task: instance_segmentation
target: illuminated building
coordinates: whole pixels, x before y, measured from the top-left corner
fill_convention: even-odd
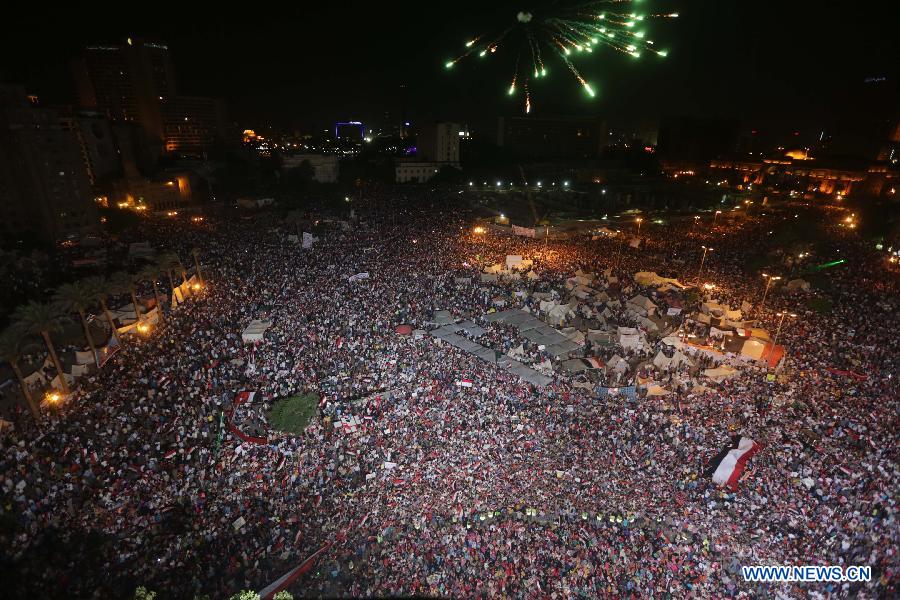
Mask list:
[[[88,46],[73,65],[80,106],[106,114],[114,123],[128,123],[136,125],[141,132],[140,142],[146,145],[150,156],[157,157],[166,152],[198,156],[215,141],[224,137],[224,109],[221,101],[210,98],[177,95],[176,81],[168,46],[130,38],[123,44]]]
[[[417,157],[422,161],[458,166],[460,157],[460,125],[456,123],[437,122],[424,124],[421,128],[417,138]]]
[[[281,158],[283,170],[289,170],[301,167],[304,162],[308,163],[312,170],[312,180],[322,183],[333,183],[338,180],[339,170],[339,156],[331,154],[312,154],[304,153],[302,154],[283,154]]]
[[[97,222],[96,208],[79,141],[71,128],[66,127],[55,110],[38,108],[29,102],[22,86],[0,86],[0,234],[18,239],[25,235],[33,234],[50,243],[70,234],[86,232],[94,228]]]

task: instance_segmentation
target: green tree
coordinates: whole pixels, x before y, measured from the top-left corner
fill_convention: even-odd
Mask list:
[[[35,421],[39,422],[41,417],[38,405],[34,399],[26,383],[22,372],[18,362],[25,352],[28,345],[26,336],[16,327],[9,327],[0,336],[0,359],[9,363],[17,379],[24,397]]]
[[[232,596],[229,600],[260,600],[260,596],[257,592],[248,590],[244,590],[239,593]]]
[[[151,281],[157,309],[157,314],[160,322],[164,322],[165,318],[163,312],[163,308],[158,288],[158,283],[157,278],[160,272],[158,265],[152,263],[144,266],[137,275],[142,281]]]
[[[68,383],[50,336],[51,332],[59,331],[64,317],[59,307],[53,304],[31,301],[27,304],[18,306],[12,316],[14,322],[18,323],[23,332],[30,334],[39,334],[44,341],[60,380],[61,391],[65,394],[69,393]]]
[[[89,325],[86,318],[86,312],[95,301],[95,296],[92,289],[82,281],[64,284],[57,289],[54,295],[54,300],[64,311],[76,311],[79,315],[88,346],[94,359],[95,364],[99,367],[99,362],[97,358],[96,346],[90,331]]]
[[[107,304],[107,298],[112,295],[119,293],[114,281],[101,276],[89,277],[84,282],[85,286],[90,289],[96,301],[99,302],[112,335],[121,346],[122,340],[120,337]]]

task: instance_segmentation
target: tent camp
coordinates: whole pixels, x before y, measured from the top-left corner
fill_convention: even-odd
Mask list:
[[[242,333],[242,339],[244,343],[253,343],[263,340],[265,331],[272,326],[272,321],[252,320],[244,330]]]
[[[638,307],[644,311],[644,315],[653,314],[657,307],[650,299],[645,296],[641,295],[637,295],[629,300],[628,303]]]

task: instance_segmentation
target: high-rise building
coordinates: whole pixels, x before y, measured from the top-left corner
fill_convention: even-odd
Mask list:
[[[74,70],[80,105],[84,108],[100,111],[116,123],[132,123],[142,132],[140,138],[147,147],[151,156],[157,157],[166,152],[173,152],[198,155],[224,135],[224,109],[221,101],[210,98],[178,96],[174,70],[168,47],[162,44],[129,38],[125,44],[86,47],[81,58],[75,61]]]
[[[52,242],[70,234],[89,231],[96,226],[97,215],[83,154],[76,134],[54,110],[39,108],[28,99],[22,86],[0,86],[0,234],[9,239],[33,235],[47,242]]]
[[[175,96],[161,101],[164,128],[165,148],[167,152],[198,157],[204,156],[216,141],[225,139],[225,115],[224,102],[215,98],[187,96]]]
[[[459,133],[462,129],[458,123],[442,122],[427,123],[422,126],[418,135],[416,149],[417,157],[423,161],[455,166],[459,165]]]

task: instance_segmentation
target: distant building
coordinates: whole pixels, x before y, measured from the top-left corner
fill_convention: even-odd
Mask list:
[[[497,145],[506,148],[519,158],[535,160],[560,159],[584,159],[597,158],[606,142],[606,128],[601,120],[588,117],[558,116],[554,117],[538,117],[526,116],[502,118],[498,119],[497,138]]]
[[[421,161],[445,164],[458,167],[460,154],[459,150],[461,126],[457,123],[443,122],[429,123],[422,126],[417,138],[416,155]]]
[[[398,183],[425,183],[437,174],[443,166],[447,165],[447,163],[425,161],[405,160],[400,159],[395,164],[395,181]]]
[[[139,140],[146,145],[151,156],[158,157],[167,151],[198,156],[207,147],[224,136],[224,109],[221,101],[209,98],[178,96],[174,70],[167,45],[129,38],[125,44],[88,46],[73,66],[80,106],[106,115],[115,123],[131,123],[137,125],[143,134]]]
[[[25,235],[35,235],[46,242],[52,242],[71,234],[85,233],[95,228],[97,221],[96,209],[80,143],[72,127],[61,119],[57,111],[34,106],[21,86],[0,86],[0,231],[5,237],[20,238]]]
[[[896,169],[887,163],[862,159],[842,158],[810,158],[804,153],[790,151],[782,157],[762,158],[721,158],[713,160],[708,164],[715,172],[737,175],[744,184],[829,195],[834,194],[843,196],[854,195],[878,197],[896,185],[899,175]]]
[[[218,99],[202,97],[177,96],[168,99],[164,99],[161,103],[164,127],[165,152],[200,157],[204,156],[217,141],[225,139],[226,119],[224,102]]]
[[[658,137],[657,153],[661,158],[681,160],[698,160],[705,161],[734,153],[738,144],[738,121],[734,119],[701,118],[689,117],[666,117],[661,120]]]
[[[114,135],[111,123],[103,114],[93,111],[77,111],[70,109],[60,109],[60,121],[63,128],[73,132],[78,140],[85,169],[92,185],[96,187],[100,183],[108,181],[122,174],[122,166],[120,153],[117,140]]]
[[[314,181],[322,183],[333,183],[338,180],[339,172],[339,157],[335,155],[313,154],[287,154],[282,157],[282,167],[285,171],[300,167],[304,162],[308,162],[313,172],[312,176]]]

